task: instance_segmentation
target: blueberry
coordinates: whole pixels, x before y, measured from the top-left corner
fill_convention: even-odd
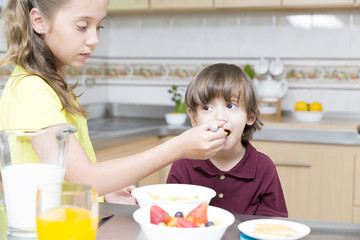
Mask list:
[[[180,211],[179,211],[175,213],[175,217],[183,217],[183,213]]]
[[[205,227],[209,227],[215,225],[212,221],[210,221],[206,223]]]

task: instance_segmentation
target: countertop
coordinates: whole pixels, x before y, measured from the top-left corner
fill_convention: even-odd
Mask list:
[[[190,128],[191,128],[190,123],[183,126],[170,126],[166,124],[165,119],[159,118],[128,117],[112,117],[110,118],[106,118],[90,120],[88,122],[89,133],[94,149],[99,149],[112,146],[142,139],[146,137],[155,136],[163,136],[178,135]]]
[[[300,122],[291,116],[284,116],[279,120],[263,119],[264,126],[261,131],[255,133],[252,140],[272,141],[295,142],[327,144],[354,145],[360,145],[360,136],[359,132],[360,120],[356,119],[333,117],[324,117],[321,121],[314,123],[306,123]],[[178,135],[185,131],[191,127],[189,121],[183,126],[170,126],[166,124],[165,119],[161,118],[125,117],[111,117],[109,118],[92,119],[88,121],[89,134],[95,149],[99,149],[137,140],[151,136],[161,136]]]
[[[343,130],[356,131],[360,130],[360,118],[352,118],[337,116],[336,117],[332,116],[324,116],[320,121],[316,122],[301,122],[292,115],[291,114],[287,114],[278,119],[263,118],[264,127],[276,127],[289,128],[310,129],[314,129],[337,130]]]
[[[103,212],[114,213],[115,216],[100,224],[98,231],[97,239],[101,240],[105,239],[110,240],[114,239],[133,240],[146,240],[144,234],[141,230],[140,225],[134,221],[132,217],[133,213],[139,206],[116,204],[100,203],[100,213]],[[276,219],[288,220],[304,224],[311,228],[311,233],[302,239],[307,240],[346,240],[360,240],[360,224],[352,224],[348,223],[332,222],[310,220],[279,218]],[[235,214],[235,222],[226,231],[222,239],[225,240],[239,240],[240,232],[238,229],[238,225],[242,222],[255,219],[264,218],[268,218],[270,217],[265,217],[249,215]]]

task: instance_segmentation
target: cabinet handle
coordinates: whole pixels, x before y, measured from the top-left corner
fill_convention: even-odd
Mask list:
[[[275,166],[293,167],[310,167],[312,166],[308,163],[300,163],[284,162],[274,162]]]

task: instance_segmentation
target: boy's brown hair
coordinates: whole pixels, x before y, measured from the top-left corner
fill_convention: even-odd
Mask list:
[[[197,114],[197,106],[205,104],[216,98],[221,97],[227,102],[230,102],[233,96],[238,96],[238,103],[244,107],[248,118],[254,119],[254,123],[251,125],[246,125],[242,137],[242,141],[248,141],[252,139],[254,132],[260,130],[262,125],[263,125],[259,118],[260,114],[259,109],[259,104],[253,84],[251,80],[245,72],[239,67],[233,64],[219,63],[205,67],[188,86],[185,95],[185,101],[188,108],[195,114]]]

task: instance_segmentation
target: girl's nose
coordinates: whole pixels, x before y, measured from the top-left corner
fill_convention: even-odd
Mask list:
[[[87,45],[91,46],[95,45],[96,46],[98,44],[99,40],[99,32],[95,30],[93,30],[89,31],[88,37],[86,43]]]

